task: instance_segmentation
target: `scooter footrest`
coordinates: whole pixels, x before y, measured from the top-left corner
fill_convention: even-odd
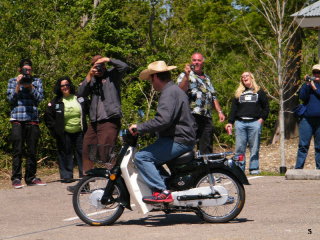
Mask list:
[[[207,199],[216,199],[221,198],[221,195],[219,194],[209,194],[207,195],[188,195],[178,196],[177,199],[179,201],[198,200]]]

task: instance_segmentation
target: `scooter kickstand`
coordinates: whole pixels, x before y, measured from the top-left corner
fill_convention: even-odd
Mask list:
[[[216,190],[214,189],[215,181],[214,177],[212,173],[211,174],[208,168],[208,178],[210,186],[211,191],[214,196],[216,194]],[[203,158],[206,165],[208,166],[208,158],[209,157],[205,156]]]

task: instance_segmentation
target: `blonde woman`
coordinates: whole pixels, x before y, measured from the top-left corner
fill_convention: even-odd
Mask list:
[[[265,92],[260,88],[251,72],[242,73],[239,86],[235,92],[235,98],[233,99],[232,106],[229,116],[228,123],[225,128],[231,132],[232,132],[233,124],[235,129],[236,143],[236,147],[235,152],[238,154],[245,154],[247,145],[249,145],[250,153],[250,161],[249,170],[250,174],[260,174],[259,165],[259,156],[260,138],[262,126],[268,115],[269,111],[269,106],[268,99]],[[243,161],[240,166],[244,172],[246,161]]]

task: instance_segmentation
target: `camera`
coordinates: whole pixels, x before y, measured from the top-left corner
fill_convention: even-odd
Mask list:
[[[28,69],[24,68],[22,68],[21,72],[23,76],[21,80],[20,79],[20,84],[31,84],[32,82],[32,76],[28,73]]]
[[[193,72],[195,69],[195,65],[193,64],[191,64],[190,67]]]
[[[306,76],[305,80],[308,82],[316,80],[316,77],[314,77]]]
[[[99,63],[101,64],[97,64],[95,67],[95,69],[98,70],[96,71],[100,73],[103,72],[103,64]]]

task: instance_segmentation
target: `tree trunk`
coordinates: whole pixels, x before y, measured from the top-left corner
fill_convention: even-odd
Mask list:
[[[158,0],[151,0],[150,3],[151,5],[149,21],[149,35],[151,48],[154,53],[155,43],[153,36],[153,23],[155,19],[155,7],[158,3]]]
[[[285,76],[285,83],[287,83],[283,93],[283,99],[288,99],[283,103],[284,117],[284,129],[285,139],[290,139],[298,136],[298,129],[297,120],[294,116],[292,112],[295,106],[297,106],[299,102],[298,97],[296,93],[299,87],[299,83],[301,72],[301,61],[302,39],[302,30],[299,28],[292,38],[287,55],[291,56],[288,62],[288,66],[286,70],[287,74]],[[279,118],[275,126],[275,131],[272,140],[272,144],[278,143],[280,140],[280,130],[279,126],[280,116],[279,114]]]
[[[283,43],[282,34],[282,23],[281,20],[279,25],[278,40],[278,49],[277,64],[278,80],[278,84],[280,88],[279,93],[279,103],[280,107],[279,114],[279,128],[280,144],[279,148],[281,161],[280,169],[280,173],[282,173],[286,171],[286,167],[285,146],[285,134],[284,113],[284,92],[283,83],[284,77],[283,75],[284,71],[283,66],[283,62],[282,41]]]
[[[284,109],[285,131],[285,138],[288,139],[298,136],[298,130],[297,119],[293,116],[292,110],[299,102],[298,97],[296,93],[299,87],[299,83],[301,72],[301,54],[302,44],[301,29],[299,28],[292,38],[287,55],[290,56],[289,63],[287,69],[287,73],[285,81],[288,84],[285,89],[284,95],[284,99],[290,99],[284,103]]]

